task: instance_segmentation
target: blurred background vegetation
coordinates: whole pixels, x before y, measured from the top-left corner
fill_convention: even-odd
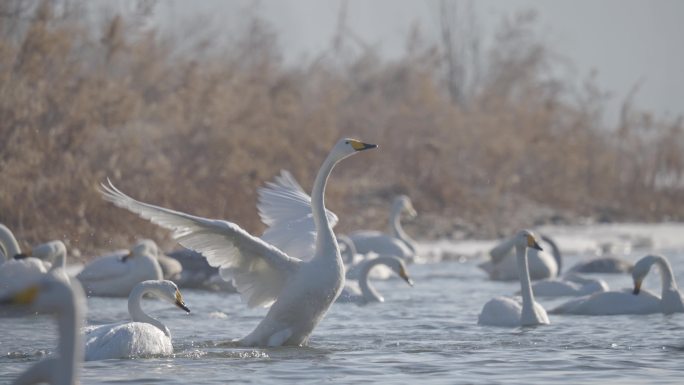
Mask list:
[[[101,13],[81,2],[8,0],[0,2],[0,219],[26,244],[61,238],[85,256],[110,248],[126,246],[137,237],[153,237],[170,248],[169,233],[101,200],[96,187],[108,177],[125,192],[138,199],[198,215],[231,220],[258,235],[263,229],[256,212],[256,189],[283,169],[291,170],[307,191],[323,159],[338,137],[349,136],[380,144],[380,150],[345,161],[334,173],[328,187],[328,206],[340,216],[339,231],[385,227],[391,197],[402,192],[412,198],[420,216],[407,227],[417,238],[495,236],[521,227],[550,222],[683,220],[683,120],[666,120],[635,108],[627,97],[617,123],[609,125],[603,121],[604,95],[591,78],[578,88],[553,75],[562,59],[534,33],[534,13],[524,12],[503,19],[490,49],[483,49],[476,29],[450,15],[448,3],[443,3],[440,41],[429,41],[414,27],[402,58],[389,60],[377,56],[371,46],[352,56],[347,53],[354,33],[344,28],[343,19],[327,53],[286,65],[275,32],[257,14],[248,14],[239,33],[220,45],[189,30],[185,39],[172,38],[143,22],[154,10],[154,2],[139,1],[136,12],[126,15]]]

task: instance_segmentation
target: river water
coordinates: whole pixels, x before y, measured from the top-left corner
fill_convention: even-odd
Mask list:
[[[410,265],[409,272],[417,284],[412,288],[397,278],[377,282],[376,286],[386,299],[385,303],[363,306],[336,303],[312,336],[309,347],[300,348],[253,349],[237,347],[230,341],[250,333],[265,313],[265,309],[248,309],[237,295],[183,289],[186,304],[193,310],[188,314],[162,301],[146,300],[142,307],[166,324],[172,332],[175,356],[86,362],[82,374],[82,384],[344,383],[367,382],[391,384],[421,383],[425,385],[463,383],[553,384],[670,384],[681,383],[684,375],[684,314],[666,316],[662,314],[600,317],[550,315],[551,325],[531,328],[502,328],[477,326],[477,317],[484,303],[494,296],[513,294],[520,284],[489,281],[477,267],[478,258],[463,258],[457,261]],[[0,318],[0,384],[8,383],[22,371],[53,351],[56,345],[55,325],[51,317],[34,315],[21,318]],[[100,324],[128,319],[126,299],[89,298],[88,324]],[[684,248],[661,249],[658,243],[650,245],[669,256],[679,282],[684,282]],[[629,275],[601,275],[615,289],[632,286]],[[657,273],[652,272],[643,286],[659,293],[660,283]],[[645,250],[631,249],[625,257],[634,261],[644,254]],[[548,310],[565,300],[537,300]],[[579,253],[566,257],[566,267],[580,258]],[[438,244],[423,244],[424,249]]]

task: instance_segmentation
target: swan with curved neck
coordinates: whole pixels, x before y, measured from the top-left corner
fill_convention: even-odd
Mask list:
[[[156,257],[158,253],[158,248],[154,240],[144,239],[137,242],[130,251],[124,254],[120,253],[115,253],[97,258],[88,263],[76,277],[82,284],[87,294],[94,296],[127,297],[135,285],[146,280],[163,280],[163,274]]]
[[[480,264],[479,267],[486,272],[491,280],[508,281],[514,281],[519,280],[519,273],[518,264],[515,253],[515,248],[516,238],[512,237],[501,242],[489,252],[491,260]],[[528,253],[528,265],[530,278],[533,280],[545,279],[554,277],[558,275],[559,265],[555,257],[547,252],[542,250],[531,249]],[[560,261],[560,255],[557,256]]]
[[[128,301],[128,310],[133,322],[127,322],[89,327],[84,330],[86,343],[85,348],[85,357],[86,361],[120,358],[127,358],[148,355],[169,355],[173,353],[170,330],[160,321],[150,316],[141,309],[141,300],[145,294],[151,294],[161,299],[169,302],[189,313],[190,311],[185,304],[182,296],[176,285],[170,281],[161,281],[150,280],[138,283],[130,293]]]
[[[118,206],[129,210],[157,224],[173,231],[173,235],[183,246],[200,252],[212,266],[219,267],[221,276],[227,280],[231,280],[249,306],[271,306],[264,318],[251,333],[238,342],[245,346],[263,346],[302,345],[307,343],[310,335],[339,295],[344,282],[344,269],[337,242],[326,214],[324,197],[327,180],[335,165],[342,160],[360,151],[378,147],[349,138],[338,141],[324,161],[315,179],[311,197],[311,208],[316,234],[314,256],[306,262],[289,255],[260,238],[253,236],[232,222],[198,217],[138,201],[117,190],[112,184],[102,185],[104,198]]]
[[[534,234],[527,230],[522,230],[513,238],[516,251],[516,256],[521,288],[522,303],[516,299],[505,297],[498,297],[491,300],[485,304],[478,318],[478,324],[482,325],[515,327],[516,326],[529,326],[545,324],[549,324],[549,319],[543,307],[535,301],[531,287],[528,264],[528,248],[541,250]]]
[[[563,314],[598,315],[643,314],[662,313],[667,314],[684,312],[684,301],[681,293],[678,288],[671,266],[666,258],[661,255],[647,255],[639,260],[634,266],[632,277],[634,285],[631,291],[612,291],[590,295],[569,301],[552,310],[552,313]],[[642,282],[654,264],[659,268],[661,279],[661,297],[656,295],[649,291],[641,289]]]
[[[401,225],[401,216],[405,211],[411,217],[416,217],[416,212],[409,198],[403,194],[395,198],[392,205],[392,209],[389,221],[389,234],[384,234],[377,231],[357,231],[349,235],[352,241],[353,241],[358,252],[362,254],[375,253],[379,255],[393,255],[406,260],[410,260],[416,256],[416,248],[415,241],[408,236]]]
[[[369,281],[369,273],[377,266],[386,266],[410,285],[413,286],[413,282],[408,275],[405,263],[400,258],[392,256],[381,256],[363,262],[360,271],[360,275],[358,281],[359,290],[347,285],[338,299],[338,302],[353,302],[363,304],[371,302],[384,302],[384,298],[379,294],[375,288]]]
[[[59,340],[57,348],[57,357],[41,360],[19,376],[14,382],[15,385],[25,385],[43,383],[48,383],[54,385],[74,385],[78,383],[81,364],[83,360],[83,350],[82,337],[78,330],[82,327],[85,310],[85,300],[83,292],[78,284],[70,285],[51,275],[45,275],[38,283],[24,289],[2,302],[30,308],[34,312],[55,314],[57,319]]]

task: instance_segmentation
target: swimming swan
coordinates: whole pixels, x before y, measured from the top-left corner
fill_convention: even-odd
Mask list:
[[[369,282],[369,274],[375,267],[386,266],[410,285],[413,286],[413,282],[408,275],[405,264],[402,259],[394,256],[381,256],[376,258],[364,261],[360,270],[360,276],[357,283],[358,288],[348,283],[347,284],[338,298],[337,302],[347,303],[352,302],[359,304],[364,304],[372,302],[384,302],[384,299]]]
[[[141,308],[141,300],[144,294],[150,294],[174,304],[189,313],[182,296],[176,285],[172,282],[167,280],[156,281],[150,280],[138,283],[130,293],[128,301],[128,308],[132,321],[88,327],[84,328],[85,340],[85,361],[119,358],[127,358],[146,355],[171,355],[173,351],[169,329],[160,321],[146,314]]]
[[[485,304],[478,318],[478,324],[482,325],[511,327],[549,324],[549,320],[546,312],[544,308],[534,300],[534,296],[531,289],[528,265],[528,248],[539,250],[541,249],[532,233],[526,230],[522,230],[513,238],[515,247],[521,286],[522,303],[517,299],[505,297],[496,297]]]
[[[198,217],[137,201],[116,189],[112,184],[102,185],[104,198],[118,206],[129,210],[157,224],[173,231],[173,236],[184,246],[202,253],[211,265],[220,267],[220,273],[224,279],[231,280],[249,306],[271,306],[265,317],[251,333],[238,342],[244,346],[273,346],[306,344],[311,333],[340,293],[344,283],[344,269],[335,237],[325,211],[324,196],[327,180],[334,166],[340,161],[360,151],[378,147],[351,139],[341,139],[332,149],[319,170],[314,183],[311,202],[316,234],[315,252],[311,260],[306,262],[290,256],[259,238],[251,235],[234,223]]]
[[[579,296],[583,296],[600,292],[605,292],[609,290],[608,284],[603,279],[597,279],[585,278],[575,274],[569,274],[558,278],[541,280],[537,281],[532,284],[532,289],[535,296],[544,297]]]
[[[78,332],[82,325],[86,306],[83,291],[78,283],[68,284],[49,274],[43,276],[41,280],[9,297],[0,301],[2,305],[11,305],[25,307],[29,307],[31,311],[42,313],[54,313],[57,319],[59,340],[56,351],[58,357],[44,359],[33,365],[12,383],[16,385],[24,385],[42,383],[48,383],[54,385],[74,385],[78,383],[80,369],[83,359],[83,352],[82,335]]]
[[[578,298],[567,302],[552,310],[551,313],[558,314],[603,315],[664,313],[669,314],[677,312],[684,312],[684,306],[681,293],[678,289],[670,264],[664,256],[658,255],[648,255],[639,260],[635,265],[632,274],[634,285],[634,289],[630,291],[611,291]],[[661,298],[650,292],[641,289],[641,283],[654,264],[659,267],[662,285]]]
[[[402,213],[406,212],[411,218],[417,215],[409,197],[405,195],[398,195],[393,201],[389,223],[389,235],[378,231],[363,230],[354,232],[349,235],[355,246],[358,253],[362,254],[375,253],[379,255],[393,255],[406,260],[412,260],[416,255],[416,248],[415,241],[409,237],[403,229],[400,221]]]
[[[162,271],[156,258],[158,251],[156,243],[148,239],[139,241],[128,253],[115,253],[97,258],[87,264],[77,277],[88,295],[98,296],[127,297],[135,285],[146,280],[159,280],[163,279]]]
[[[491,280],[508,281],[519,280],[519,271],[515,257],[511,251],[512,251],[516,242],[515,237],[505,240],[491,250],[490,251],[491,260],[480,264],[479,267],[486,272]],[[552,255],[542,250],[537,250],[533,249],[528,252],[528,265],[530,278],[533,280],[545,279],[555,277],[559,274],[560,264],[560,255],[555,253]],[[555,243],[550,243],[552,250],[557,250]],[[541,238],[547,240],[547,236]]]

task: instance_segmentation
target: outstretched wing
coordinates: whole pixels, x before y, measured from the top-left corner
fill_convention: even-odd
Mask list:
[[[181,245],[201,253],[212,266],[219,267],[221,276],[227,280],[232,280],[235,287],[250,307],[260,306],[268,306],[276,300],[288,278],[298,270],[300,260],[290,257],[277,248],[250,234],[236,224],[226,221],[209,219],[195,216],[138,201],[120,192],[108,179],[108,185],[101,184],[103,197],[117,206],[124,208],[156,224],[173,231],[173,236]]]
[[[282,169],[280,175],[276,176],[273,182],[267,182],[266,187],[258,188],[258,201],[257,206],[262,222],[269,227],[261,237],[265,241],[277,247],[290,255],[295,255],[305,260],[312,258],[315,251],[316,230],[312,212],[311,198],[302,188],[290,172]],[[330,210],[325,210],[329,222],[333,228],[339,219]]]

